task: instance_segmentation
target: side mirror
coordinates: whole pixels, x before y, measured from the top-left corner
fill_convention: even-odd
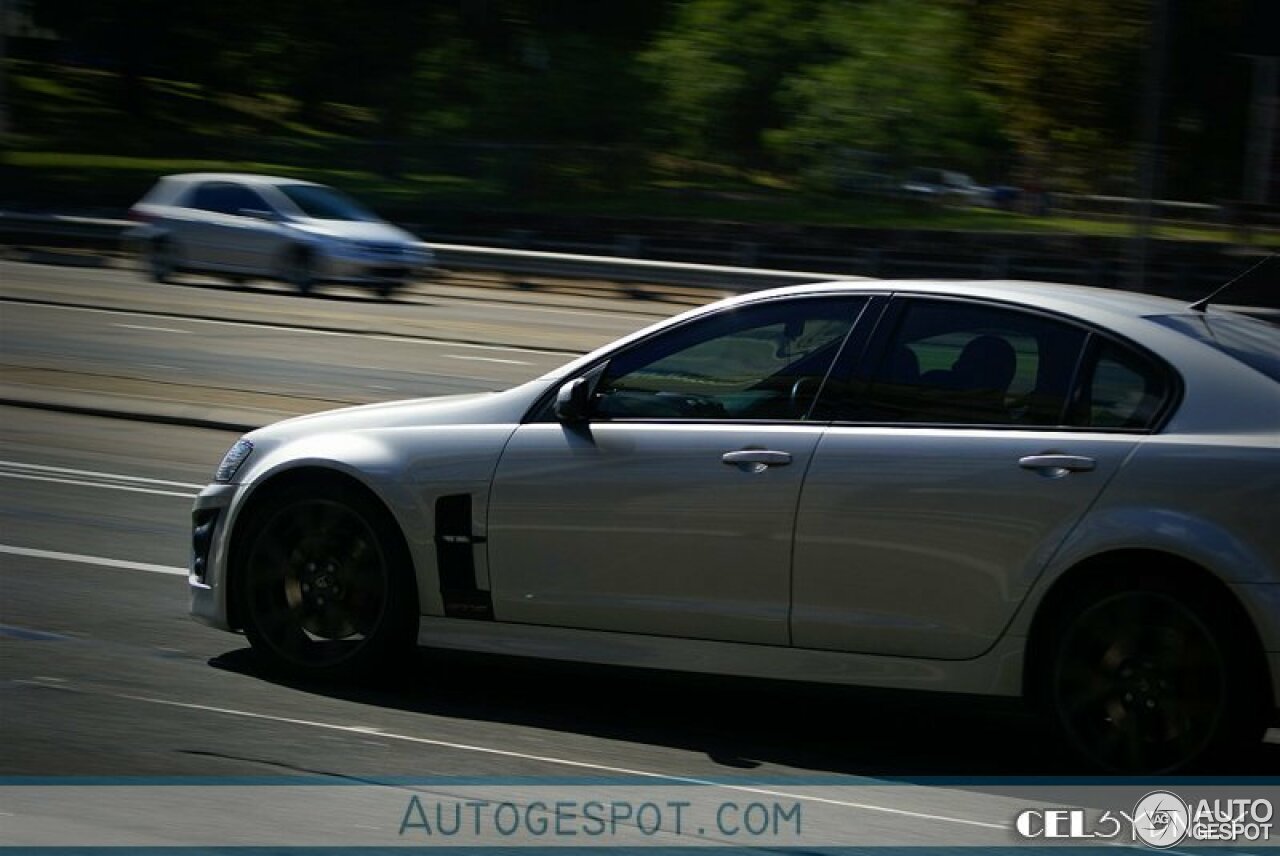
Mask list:
[[[554,415],[560,422],[569,424],[587,422],[591,416],[592,404],[592,383],[588,378],[580,377],[566,382],[558,389],[554,409]]]

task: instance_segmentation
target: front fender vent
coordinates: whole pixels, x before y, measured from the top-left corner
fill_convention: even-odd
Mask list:
[[[469,493],[438,497],[435,509],[435,540],[440,588],[445,613],[447,617],[487,620],[493,620],[492,593],[477,588],[474,552],[477,544],[485,543],[485,538],[472,533],[472,497]]]

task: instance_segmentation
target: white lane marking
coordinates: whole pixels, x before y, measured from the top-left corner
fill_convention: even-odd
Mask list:
[[[531,365],[531,363],[525,361],[487,357],[473,356],[450,354],[445,354],[444,357],[457,360],[480,361],[495,363],[515,365]]]
[[[0,460],[0,466],[53,474],[104,478],[150,485],[161,485],[175,487],[189,488],[198,490],[202,489],[205,485],[121,474],[86,470],[5,460]]]
[[[416,344],[431,347],[493,351],[527,354],[531,356],[562,360],[567,357],[586,352],[578,350],[533,348],[511,345],[494,345],[434,339],[409,335],[372,334],[288,326],[266,323],[237,322],[215,319],[193,318],[182,318],[184,323],[231,327],[254,330],[382,341],[400,344]],[[20,303],[23,308],[56,310],[94,314],[120,315],[165,320],[169,316],[141,311],[114,310],[56,304]],[[12,302],[1,298],[0,302]]]
[[[155,326],[118,323],[113,323],[112,326],[119,328],[138,330],[174,333],[188,335],[192,335],[191,331],[181,329]]]
[[[12,473],[0,472],[0,478],[5,478],[54,483],[78,486],[84,486],[145,494],[187,498],[195,498],[199,493],[172,491],[126,485],[120,485],[103,482],[63,478],[52,476],[45,476],[23,473]]]
[[[153,704],[316,728],[452,749],[603,772],[678,783],[704,786],[761,796],[818,803],[859,810],[997,830],[1009,830],[1008,824],[995,823],[913,811],[866,803],[839,800],[766,788],[732,784],[693,777],[673,775],[488,747],[394,733],[376,727],[339,724],[272,715],[237,709],[218,707],[122,693],[103,693],[112,697]]]
[[[188,576],[189,572],[186,568],[167,566],[85,555],[20,547],[0,544],[0,553],[25,557],[77,563],[120,569],[142,571],[177,576]]]

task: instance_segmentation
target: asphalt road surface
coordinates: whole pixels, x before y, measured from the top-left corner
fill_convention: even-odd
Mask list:
[[[524,659],[422,652],[403,673],[377,683],[326,685],[283,682],[263,673],[241,637],[212,630],[188,620],[185,572],[190,504],[235,433],[23,408],[0,408],[0,776],[320,777],[340,781],[404,777],[535,778],[542,781],[571,777],[681,784],[708,782],[728,795],[767,793],[828,812],[823,823],[858,832],[859,841],[904,834],[914,844],[1014,844],[1009,825],[1020,803],[980,776],[1045,776],[1072,770],[1018,705],[579,666]],[[180,301],[158,322],[156,312],[104,308],[8,303],[2,306],[5,373],[27,368],[291,396],[318,404],[501,387],[538,374],[565,360],[571,348],[467,351],[443,334],[433,340],[398,335],[325,335],[288,325],[183,319]],[[600,308],[495,305],[483,323],[517,325],[540,313],[582,337],[608,337],[643,324],[647,314]],[[1280,769],[1280,746],[1274,740],[1227,773],[1273,774]],[[859,786],[858,797],[835,802],[805,796],[813,780]],[[219,299],[202,314],[231,313],[243,293],[206,291]],[[86,290],[90,274],[61,271],[48,276]],[[109,816],[98,840],[112,840],[130,819]],[[368,321],[361,309],[346,305],[335,311],[353,324]],[[13,808],[0,801],[0,845]],[[462,315],[476,307],[460,300],[447,304]],[[312,302],[265,294],[269,301]],[[401,816],[382,818],[393,831]],[[0,278],[22,266],[3,265]]]

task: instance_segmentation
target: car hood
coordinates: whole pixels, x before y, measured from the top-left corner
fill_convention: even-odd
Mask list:
[[[407,231],[388,223],[377,221],[353,221],[325,220],[309,218],[294,218],[289,221],[289,225],[296,230],[319,237],[372,242],[400,242],[419,243],[419,239]]]
[[[534,381],[503,392],[455,395],[364,405],[334,410],[288,419],[257,430],[247,435],[253,442],[274,445],[309,436],[366,430],[450,425],[517,424],[546,387],[546,382]]]

